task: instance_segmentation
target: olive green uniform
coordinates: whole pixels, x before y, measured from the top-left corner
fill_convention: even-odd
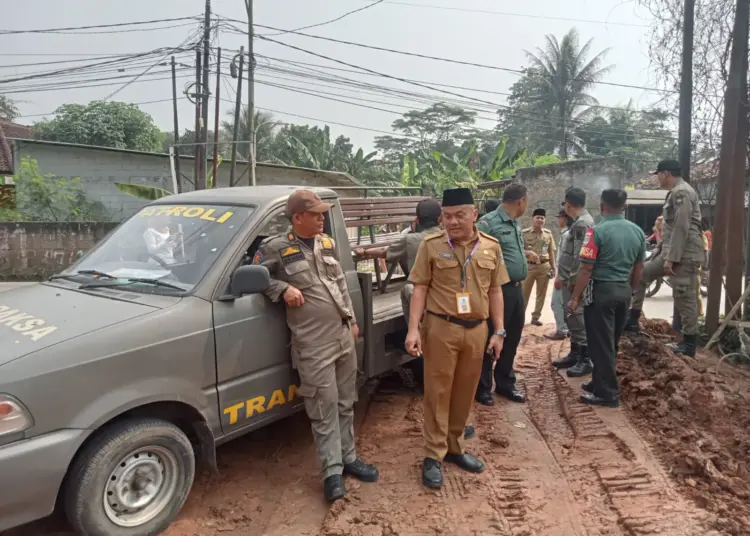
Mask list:
[[[536,253],[540,261],[535,263],[529,261],[528,277],[523,281],[524,305],[524,312],[527,309],[533,287],[536,285],[536,294],[535,305],[532,315],[532,321],[539,321],[545,300],[550,278],[549,277],[556,253],[556,249],[552,232],[544,228],[537,232],[532,227],[522,230],[525,250]]]
[[[698,315],[696,282],[699,267],[705,257],[704,244],[701,223],[700,201],[695,189],[679,177],[677,182],[667,195],[662,214],[663,218],[662,241],[657,247],[658,251],[645,263],[641,282],[633,298],[632,310],[641,312],[646,290],[652,281],[665,275],[663,264],[667,261],[674,263],[673,298],[682,323],[682,332],[686,335],[696,335]]]
[[[592,302],[584,307],[584,316],[588,341],[589,355],[594,365],[592,383],[595,396],[610,400],[619,399],[619,391],[616,374],[616,359],[619,340],[626,324],[628,308],[632,293],[630,278],[634,265],[645,260],[645,235],[639,227],[626,219],[621,215],[607,215],[597,226],[588,230],[580,255],[581,262],[594,264],[592,276],[593,285]]]
[[[311,248],[291,232],[266,239],[261,244],[252,262],[267,267],[272,278],[266,295],[274,302],[280,301],[290,284],[301,291],[304,298],[304,305],[297,307],[286,307],[287,322],[292,336],[292,362],[302,380],[296,394],[303,397],[307,414],[310,418],[317,452],[322,464],[324,478],[343,474],[343,465],[352,463],[357,459],[354,438],[354,404],[357,398],[356,382],[357,362],[354,337],[351,328],[355,317],[344,273],[337,259],[334,240],[325,235],[316,235]]]
[[[574,221],[564,239],[561,252],[557,278],[563,282],[563,301],[566,305],[572,298],[572,294],[580,266],[579,254],[587,233],[594,225],[594,219],[585,208]],[[567,314],[566,321],[569,331],[572,348],[587,347],[587,333],[582,311],[580,307],[576,312]]]
[[[397,261],[402,267],[407,277],[413,267],[419,247],[426,235],[438,233],[442,231],[437,225],[423,230],[402,234],[397,242],[389,246],[386,253],[386,261],[390,264]],[[412,283],[408,282],[402,287],[400,296],[405,319],[408,321],[409,317],[409,306],[414,287]]]

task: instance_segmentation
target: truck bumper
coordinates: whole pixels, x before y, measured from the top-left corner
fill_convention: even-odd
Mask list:
[[[78,449],[91,432],[87,430],[61,430],[0,447],[0,532],[50,515],[54,509],[59,489],[70,463]]]

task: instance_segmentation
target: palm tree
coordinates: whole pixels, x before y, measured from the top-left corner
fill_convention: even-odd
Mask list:
[[[279,123],[275,122],[272,115],[264,112],[256,111],[255,116],[254,125],[256,129],[256,162],[264,162],[269,160],[268,149],[273,144],[274,130]],[[246,143],[238,143],[238,158],[245,160],[249,160],[249,142],[250,138],[249,119],[249,108],[244,107],[239,116],[239,128],[237,138],[238,142],[246,141]],[[231,119],[226,121],[222,121],[221,139],[225,142],[231,142],[233,138],[234,120],[235,111],[232,109],[227,114]],[[228,158],[231,154],[231,145],[227,143],[223,145],[222,153]]]
[[[569,150],[578,151],[582,149],[581,144],[573,132],[575,124],[585,118],[592,110],[591,106],[597,104],[597,100],[587,93],[601,78],[611,70],[612,66],[601,66],[608,49],[598,53],[592,59],[588,59],[591,50],[592,39],[580,47],[578,31],[574,28],[569,31],[560,42],[552,35],[545,36],[547,46],[538,49],[536,54],[526,52],[531,64],[531,71],[542,80],[540,93],[535,99],[542,105],[551,124],[553,134],[560,148],[560,153],[563,158],[567,158]]]

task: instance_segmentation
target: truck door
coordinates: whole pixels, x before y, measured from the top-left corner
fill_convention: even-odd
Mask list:
[[[263,295],[249,295],[229,301],[219,299],[214,302],[213,306],[217,367],[217,379],[222,427],[224,434],[230,434],[261,426],[266,421],[276,419],[293,412],[303,401],[295,395],[299,380],[291,366],[290,339],[283,303],[273,303]],[[290,225],[282,207],[272,211],[247,241],[246,255],[235,264],[249,263],[262,239],[287,231]],[[228,291],[229,278],[224,283]]]

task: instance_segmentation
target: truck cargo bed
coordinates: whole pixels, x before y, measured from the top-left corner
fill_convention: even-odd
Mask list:
[[[403,315],[402,305],[400,297],[401,290],[406,282],[391,283],[388,287],[387,292],[383,294],[376,290],[373,293],[373,324],[379,324]]]

